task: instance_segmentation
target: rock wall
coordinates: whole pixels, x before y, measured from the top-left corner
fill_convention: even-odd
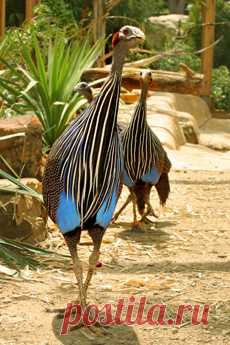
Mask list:
[[[0,192],[0,236],[6,237],[11,239],[24,240],[27,242],[35,242],[44,240],[47,235],[47,225],[46,227],[47,220],[46,213],[43,204],[38,200],[29,196],[18,194],[16,195],[9,192]],[[23,178],[21,182],[41,193],[41,184],[38,180],[31,178]],[[0,179],[0,187],[16,187],[11,183],[4,179]]]
[[[13,118],[0,120],[0,152],[4,159],[9,163],[19,176],[26,177],[33,177],[40,178],[41,174],[40,169],[42,157],[42,127],[36,116],[24,115],[26,116],[18,116]],[[0,168],[8,172],[8,170],[4,162],[0,160]]]

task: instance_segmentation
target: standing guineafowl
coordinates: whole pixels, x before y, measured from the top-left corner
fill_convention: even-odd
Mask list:
[[[168,197],[170,190],[168,175],[171,165],[166,152],[159,140],[147,123],[146,110],[146,100],[149,86],[152,80],[151,72],[146,71],[141,74],[141,96],[131,121],[124,133],[122,139],[124,154],[124,170],[123,183],[129,188],[130,194],[122,207],[114,216],[114,220],[116,220],[120,214],[131,201],[133,202],[134,226],[138,225],[136,213],[136,205],[142,221],[148,221],[147,216],[148,214],[156,216],[150,203],[150,192],[153,185],[156,188],[161,204],[164,205]],[[147,205],[147,211],[145,209]]]
[[[117,131],[117,119],[123,63],[129,49],[135,47],[145,37],[142,31],[135,27],[125,26],[113,36],[113,44],[114,52],[111,73],[94,102],[76,119],[69,126],[54,144],[50,152],[43,179],[43,189],[44,201],[50,217],[58,226],[63,234],[73,261],[73,267],[79,289],[79,296],[82,307],[86,307],[87,290],[93,274],[99,255],[103,235],[111,220],[116,205],[123,165],[123,160],[121,146]],[[85,281],[83,281],[83,269],[78,253],[78,245],[82,230],[87,230],[93,242],[93,251],[89,258],[89,268]]]

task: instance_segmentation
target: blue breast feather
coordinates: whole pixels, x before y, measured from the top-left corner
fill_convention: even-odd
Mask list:
[[[80,228],[80,215],[76,207],[74,200],[67,196],[65,192],[61,192],[59,201],[59,205],[56,214],[56,221],[58,226],[60,230],[63,234],[70,232],[77,228]],[[99,225],[103,228],[107,228],[111,220],[116,206],[117,200],[117,191],[114,191],[109,205],[107,205],[109,197],[109,195],[105,200],[96,215],[95,225]]]
[[[160,174],[156,168],[157,167],[153,167],[150,171],[141,177],[141,180],[144,182],[149,183],[155,185],[159,181],[160,175]]]
[[[114,213],[117,201],[117,196],[118,194],[116,190],[113,191],[112,197],[110,201],[109,205],[107,205],[109,197],[109,196],[106,198],[98,212],[96,216],[96,224],[99,225],[104,228],[107,228],[112,218],[113,214]]]
[[[73,230],[78,227],[80,227],[80,215],[76,207],[74,200],[67,196],[65,192],[61,192],[59,200],[59,203],[56,214],[56,221],[58,226],[62,233],[67,233]]]
[[[124,184],[128,187],[133,187],[135,184],[135,182],[131,180],[131,179],[127,173],[126,168],[125,170],[124,168],[123,173],[122,179]]]
[[[160,175],[160,174],[156,168],[157,167],[153,167],[150,171],[141,177],[140,180],[146,183],[148,183],[154,185],[159,181]],[[127,173],[125,169],[124,168],[123,175],[123,183],[128,187],[134,187],[135,183],[136,182],[133,182]]]

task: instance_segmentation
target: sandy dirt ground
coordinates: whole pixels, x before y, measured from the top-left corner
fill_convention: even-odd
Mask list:
[[[171,192],[166,210],[159,210],[157,197],[155,191],[152,192],[152,202],[161,217],[149,225],[143,225],[141,229],[133,229],[131,225],[132,219],[132,209],[130,205],[115,223],[111,225],[106,232],[102,246],[101,257],[102,267],[98,268],[89,290],[89,301],[100,305],[107,303],[115,304],[119,297],[127,298],[132,295],[138,300],[142,295],[147,297],[148,306],[158,303],[167,304],[167,318],[173,317],[179,304],[206,304],[210,305],[208,326],[201,325],[191,326],[190,312],[186,313],[181,326],[151,326],[146,324],[142,326],[134,326],[120,325],[107,327],[104,335],[101,330],[93,332],[88,328],[73,330],[66,336],[60,336],[61,319],[56,314],[46,311],[53,308],[61,308],[78,297],[70,259],[65,262],[50,262],[49,266],[42,267],[37,271],[24,270],[24,280],[0,279],[0,345],[63,345],[79,344],[84,345],[117,344],[138,345],[201,344],[230,345],[230,215],[229,211],[230,201],[229,187],[230,171],[221,168],[221,164],[208,171],[199,171],[199,162],[195,170],[184,170],[182,162],[178,168],[173,170],[170,176],[171,184]],[[65,252],[65,247],[58,232],[53,230],[49,242],[54,250],[57,245],[60,252]],[[81,255],[87,269],[87,259],[92,247],[87,245],[89,238],[85,234],[82,239]],[[125,200],[128,191],[124,190],[119,205]]]

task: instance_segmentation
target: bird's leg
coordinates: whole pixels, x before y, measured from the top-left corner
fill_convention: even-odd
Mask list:
[[[92,238],[93,244],[93,251],[90,256],[89,259],[89,266],[88,271],[84,284],[84,295],[87,296],[87,290],[89,286],[91,280],[96,267],[96,265],[100,255],[100,248],[102,240],[103,234],[104,236],[104,231],[102,228],[98,227],[96,228],[90,229],[88,232],[90,237]]]
[[[144,216],[146,217],[147,215],[151,215],[156,218],[159,218],[155,213],[151,205],[149,198],[145,201],[148,207],[147,206],[147,210]]]
[[[72,258],[73,262],[73,269],[77,280],[79,291],[80,305],[81,303],[82,308],[86,308],[86,297],[83,284],[83,271],[82,264],[78,255],[78,251],[77,244],[79,243],[80,239],[81,231],[79,230],[72,235],[68,234],[64,235],[65,240]]]
[[[138,228],[140,224],[137,220],[136,204],[136,198],[134,194],[133,193],[131,194],[133,206],[133,226],[134,228]]]
[[[81,234],[81,230],[79,229],[73,233],[64,235],[64,238],[70,253],[73,263],[73,269],[77,280],[79,291],[79,297],[82,308],[86,308],[86,300],[83,287],[83,273],[82,264],[78,256],[77,245],[79,243]],[[65,308],[57,308],[55,309],[47,309],[47,312],[58,313],[62,317],[65,312]]]
[[[132,200],[132,198],[131,193],[127,198],[125,202],[121,207],[115,214],[112,220],[114,222],[115,222],[124,209],[125,209]]]
[[[99,258],[100,254],[100,248],[105,230],[99,227],[95,227],[95,228],[88,230],[89,235],[91,238],[93,242],[93,251],[90,256],[89,259],[89,267],[87,275],[84,284],[84,293],[86,297],[87,295],[87,290],[91,281],[94,272],[96,267],[96,264]],[[100,317],[95,323],[95,324],[89,327],[90,331],[96,335],[102,336],[104,335],[108,335],[111,333],[105,329],[101,324],[100,321]],[[100,329],[96,329],[99,325]],[[90,315],[90,310],[89,312],[89,317]]]

